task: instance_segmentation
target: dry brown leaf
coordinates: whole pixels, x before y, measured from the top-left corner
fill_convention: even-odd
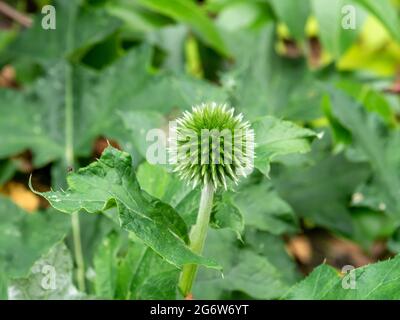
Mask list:
[[[309,51],[310,49],[309,56],[309,61],[311,66],[314,67],[319,67],[321,62],[322,48],[321,44],[318,38],[317,37],[313,37],[309,39]]]
[[[332,264],[337,265],[339,268],[346,264],[350,264],[356,267],[360,267],[374,262],[372,258],[367,256],[360,247],[356,244],[344,239],[333,238],[328,244],[328,254],[329,252],[328,261]]]
[[[300,235],[290,239],[287,245],[287,249],[289,253],[293,256],[299,261],[304,264],[307,264],[311,262],[312,256],[312,248],[311,244],[309,240],[306,236],[302,235]]]
[[[6,65],[1,69],[0,74],[0,87],[15,87],[16,85],[15,79],[16,75],[15,69],[10,65]]]
[[[300,48],[295,41],[294,41],[290,39],[283,39],[283,42],[285,49],[284,55],[289,58],[296,59],[302,56],[302,52]]]

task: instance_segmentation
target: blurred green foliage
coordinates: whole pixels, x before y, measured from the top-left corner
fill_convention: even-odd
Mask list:
[[[388,254],[400,253],[400,1],[381,0],[151,0],[20,0],[5,1],[34,21],[32,27],[24,28],[16,21],[2,16],[0,27],[0,186],[15,178],[27,185],[30,173],[48,180],[47,188],[66,187],[66,97],[71,98],[74,113],[73,148],[75,167],[83,167],[100,155],[94,151],[100,138],[106,138],[133,156],[132,176],[137,170],[137,188],[141,187],[146,200],[138,210],[144,214],[169,215],[186,228],[192,224],[196,214],[199,191],[186,189],[167,168],[148,164],[145,160],[146,148],[145,133],[152,128],[165,128],[166,123],[193,105],[206,101],[228,102],[253,123],[259,142],[255,173],[234,190],[218,196],[204,257],[196,257],[202,264],[223,266],[223,272],[202,268],[193,293],[196,298],[213,299],[253,298],[258,299],[368,299],[397,299],[400,286],[396,272],[397,258],[357,269],[359,292],[344,292],[337,271],[326,265],[320,266],[302,282],[300,269],[284,245],[288,238],[312,229],[322,229],[336,237],[353,241],[369,255],[376,241],[387,243]],[[156,236],[144,242],[130,232],[133,227],[119,228],[117,209],[106,206],[110,199],[102,195],[93,211],[104,211],[99,215],[82,213],[81,222],[88,288],[85,296],[75,288],[73,252],[67,216],[43,206],[30,216],[3,196],[0,200],[0,298],[41,298],[175,299],[178,269],[169,262],[178,266],[190,260],[170,252],[164,252]],[[48,297],[38,288],[33,266],[52,260],[65,262],[62,271],[64,277],[59,290]],[[56,30],[43,30],[41,9],[47,3],[56,7]],[[28,150],[32,158],[28,175],[21,165],[21,155]],[[107,190],[110,181],[96,180],[97,189]],[[354,29],[343,28],[343,19],[354,19]],[[93,190],[76,182],[74,187],[85,193]],[[153,206],[153,198],[163,202],[165,211]],[[16,73],[10,80],[4,73],[9,66]],[[174,225],[162,230],[186,233]],[[81,193],[76,210],[87,199]],[[114,202],[122,201],[118,194],[113,196]],[[60,206],[61,211],[74,211]]]

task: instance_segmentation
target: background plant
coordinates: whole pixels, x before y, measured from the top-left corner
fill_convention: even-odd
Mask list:
[[[400,177],[399,92],[398,69],[400,62],[399,31],[399,1],[384,0],[224,1],[149,0],[127,1],[90,0],[24,1],[4,1],[34,22],[30,28],[6,17],[0,21],[0,182],[2,195],[0,202],[0,297],[29,299],[98,297],[112,299],[179,299],[176,288],[180,268],[189,262],[201,265],[193,292],[194,298],[317,299],[331,298],[398,299],[397,263],[399,247]],[[232,191],[216,194],[207,243],[203,256],[195,255],[188,247],[188,230],[195,223],[200,189],[189,190],[166,166],[155,166],[144,161],[148,145],[144,136],[150,128],[165,128],[168,121],[205,100],[231,104],[251,122],[257,141],[255,172]],[[37,284],[41,275],[35,271],[49,263],[58,270],[57,290],[49,291]],[[346,264],[357,266],[357,290],[343,290],[338,272]],[[42,30],[40,8],[50,2],[57,9],[57,30]],[[340,27],[343,5],[354,5],[357,15],[357,29],[348,31]],[[40,192],[63,190],[45,194],[53,208],[27,190],[30,174],[34,189]],[[79,212],[80,228],[71,233],[71,216],[60,212]],[[165,235],[169,246],[158,243],[151,232]],[[149,223],[150,233],[146,233],[138,221]],[[56,201],[69,194],[75,201]]]

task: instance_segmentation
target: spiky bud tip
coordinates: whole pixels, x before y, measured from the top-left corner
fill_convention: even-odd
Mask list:
[[[227,189],[227,179],[237,183],[240,177],[248,175],[253,170],[254,156],[254,133],[248,121],[244,121],[242,113],[235,115],[235,110],[226,105],[214,103],[204,103],[199,106],[194,106],[191,112],[185,111],[182,116],[176,120],[176,133],[170,142],[169,150],[172,161],[175,165],[175,170],[182,179],[192,183],[194,187],[199,184],[204,185],[211,182],[216,190],[220,185]]]

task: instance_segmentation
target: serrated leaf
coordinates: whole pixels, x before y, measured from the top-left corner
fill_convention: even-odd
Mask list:
[[[315,300],[396,300],[400,298],[400,273],[399,269],[400,261],[400,257],[398,254],[395,258],[358,268],[341,277],[339,272],[333,268],[325,264],[318,267],[305,279],[290,290],[283,298],[286,299],[296,300],[300,299]],[[355,288],[349,287],[349,283],[352,278],[355,282]]]
[[[255,139],[256,145],[255,152],[256,156],[255,161],[255,167],[261,171],[264,175],[268,176],[271,161],[278,156],[286,155],[292,153],[305,153],[311,150],[310,147],[310,142],[318,136],[315,132],[309,129],[303,128],[289,121],[284,121],[268,116],[266,117],[260,118],[252,123],[255,134]]]
[[[52,206],[63,212],[72,213],[82,209],[92,213],[99,212],[116,205],[118,209],[121,227],[132,232],[140,239],[170,263],[179,267],[188,263],[205,265],[212,268],[218,268],[218,264],[199,256],[190,251],[183,241],[188,239],[186,224],[173,208],[141,190],[132,167],[132,159],[129,154],[120,151],[112,147],[108,147],[103,153],[100,159],[75,173],[71,173],[67,178],[69,189],[65,192],[60,191],[39,193],[49,201]]]
[[[288,300],[307,299],[317,299],[326,295],[330,291],[331,291],[336,282],[340,279],[337,271],[333,268],[325,264],[323,264],[315,269],[307,278],[292,288],[283,298]]]
[[[83,298],[84,294],[78,291],[73,284],[73,262],[69,250],[62,242],[54,247],[34,264],[31,269],[28,277],[15,280],[11,282],[8,290],[10,300],[74,300]]]
[[[2,222],[0,225],[0,264],[3,268],[4,272],[9,278],[13,278],[26,276],[34,262],[49,250],[55,244],[63,239],[67,232],[69,227],[69,219],[64,215],[52,210],[45,212],[38,212],[29,214],[18,207],[9,200],[0,196],[0,219]],[[43,238],[43,230],[46,230],[46,236]]]

